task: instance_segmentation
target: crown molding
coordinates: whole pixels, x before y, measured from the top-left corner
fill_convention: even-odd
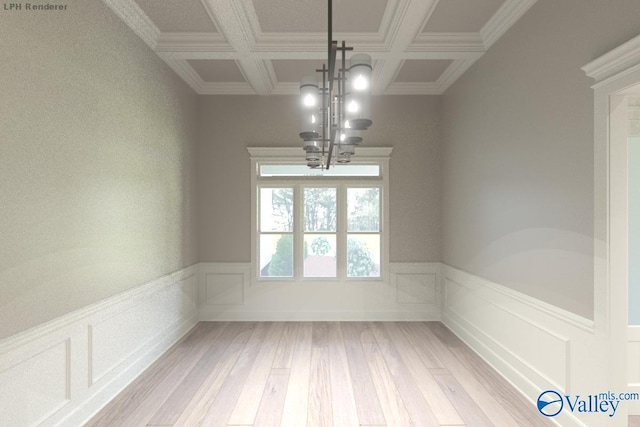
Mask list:
[[[201,95],[258,95],[251,85],[245,82],[208,82],[203,84],[198,94]]]
[[[610,77],[615,76],[620,77],[621,73],[630,73],[640,68],[640,35],[639,35],[587,64],[582,69],[586,75],[596,81],[594,88],[606,83]]]
[[[478,33],[420,33],[407,48],[407,52],[485,52],[486,50],[482,36]]]
[[[386,6],[383,16],[382,16],[378,30],[378,34],[383,44],[388,45],[387,41],[388,41],[389,32],[393,25],[396,18],[397,12],[402,2],[407,0],[388,0]]]
[[[274,87],[271,93],[273,95],[300,95],[300,83],[294,82],[278,82],[274,84]]]
[[[161,57],[164,61],[198,94],[202,94],[203,87],[205,83],[200,76],[186,60],[182,59],[177,59]]]
[[[210,16],[216,16],[217,27],[223,37],[235,51],[245,54],[251,52],[252,48],[255,44],[255,35],[251,24],[248,20],[245,6],[241,1],[233,0],[228,0],[224,1],[218,0],[201,0],[201,2]]]
[[[524,13],[530,9],[537,0],[507,0],[480,30],[480,34],[484,43],[485,48],[488,49],[512,26],[521,18]]]
[[[273,89],[275,73],[271,74],[269,68],[265,65],[265,61],[259,59],[245,58],[237,61],[238,66],[245,79],[253,89],[255,94],[262,95],[269,95]]]
[[[129,26],[150,48],[155,49],[160,30],[158,28],[138,5],[134,0],[102,0],[127,26]]]
[[[438,95],[441,93],[440,88],[437,82],[392,82],[384,92],[384,95]]]
[[[440,94],[444,93],[448,88],[478,60],[482,56],[479,53],[475,58],[471,58],[459,60],[454,61],[443,73],[438,79],[437,83],[440,89]]]
[[[245,29],[249,29],[252,37],[252,41],[251,48],[253,49],[263,34],[260,26],[258,17],[252,0],[238,0],[234,2],[234,9],[239,12],[243,14],[242,18],[244,22]]]
[[[220,33],[194,32],[163,32],[158,35],[155,48],[156,52],[206,52],[210,51],[221,52],[235,52],[233,48]]]
[[[402,50],[405,50],[415,36],[423,28],[425,16],[432,14],[439,0],[423,0],[420,2],[413,2],[406,0],[400,0],[397,5],[387,31],[384,35],[384,38],[387,51],[392,51],[399,46],[402,46]]]

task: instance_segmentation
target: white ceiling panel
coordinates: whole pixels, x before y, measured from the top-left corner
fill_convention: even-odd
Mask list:
[[[187,60],[188,64],[195,70],[204,82],[244,82],[245,80],[239,68],[234,60]]]
[[[434,12],[430,17],[423,29],[423,33],[472,32],[478,32],[497,11],[504,2],[504,0],[440,0]]]
[[[138,0],[137,3],[146,14],[162,32],[217,32],[215,26],[207,13],[200,0]]]
[[[328,6],[326,1],[308,0],[256,0],[253,4],[257,15],[260,27],[263,32],[326,32],[328,20]],[[333,30],[337,32],[378,32],[387,4],[387,0],[335,0],[333,6]]]
[[[453,60],[406,60],[395,77],[395,82],[435,82],[453,62]]]

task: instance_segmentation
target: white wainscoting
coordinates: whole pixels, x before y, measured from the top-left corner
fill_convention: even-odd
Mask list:
[[[258,281],[252,278],[251,263],[200,263],[199,268],[200,320],[280,320],[440,320],[440,263],[390,263],[389,281],[303,281]]]
[[[19,334],[0,340],[0,427],[15,427],[43,425],[52,426],[80,426],[109,401],[181,337],[194,326],[197,320],[196,281],[196,266],[191,266]]]
[[[443,266],[443,299],[442,322],[446,325],[526,396],[531,402],[536,402],[541,392],[552,389],[564,394],[585,394],[608,391],[585,389],[583,376],[600,374],[589,363],[589,355],[596,347],[594,322],[487,280],[447,266]],[[591,423],[586,417],[582,422],[568,411],[563,411],[552,420],[563,426],[601,425]]]

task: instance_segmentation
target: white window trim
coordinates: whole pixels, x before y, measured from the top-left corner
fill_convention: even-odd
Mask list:
[[[269,163],[280,164],[305,162],[303,149],[299,147],[278,148],[270,147],[248,147],[251,164],[251,212],[252,217],[251,228],[251,248],[252,252],[251,263],[251,285],[265,283],[299,283],[307,285],[330,283],[335,283],[342,279],[330,278],[305,278],[304,281],[301,277],[287,278],[259,278],[257,272],[259,247],[257,243],[258,233],[258,224],[257,189],[259,181],[271,184],[302,181],[320,185],[324,183],[329,186],[339,183],[347,183],[351,182],[356,186],[367,181],[375,182],[382,189],[381,224],[381,254],[380,277],[372,278],[349,278],[344,280],[350,284],[378,282],[388,282],[389,276],[389,164],[392,147],[358,147],[356,156],[351,159],[351,164],[378,164],[380,168],[380,177],[298,177],[290,178],[282,177],[266,178],[258,179],[258,168],[260,164]]]

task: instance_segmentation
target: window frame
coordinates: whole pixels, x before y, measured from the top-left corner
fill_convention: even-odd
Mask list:
[[[389,250],[389,162],[392,149],[387,147],[359,147],[357,157],[352,158],[352,164],[374,164],[380,167],[380,176],[342,177],[304,176],[282,177],[259,177],[260,165],[269,164],[304,164],[304,151],[300,148],[283,148],[249,147],[251,166],[251,202],[252,220],[251,229],[252,265],[251,283],[322,283],[337,283],[341,282],[358,283],[388,281]],[[263,187],[277,188],[294,187],[294,227],[293,236],[294,242],[293,277],[261,277],[259,269],[260,251],[258,240],[261,234],[260,229],[259,190]],[[305,233],[302,227],[303,191],[304,187],[333,187],[337,188],[336,277],[304,277],[303,258],[298,252],[302,246]],[[358,232],[348,233],[347,228],[347,188],[371,188],[376,187],[380,189],[380,229],[377,233],[380,237],[380,277],[348,277],[346,270],[346,242],[349,234],[367,234]]]

